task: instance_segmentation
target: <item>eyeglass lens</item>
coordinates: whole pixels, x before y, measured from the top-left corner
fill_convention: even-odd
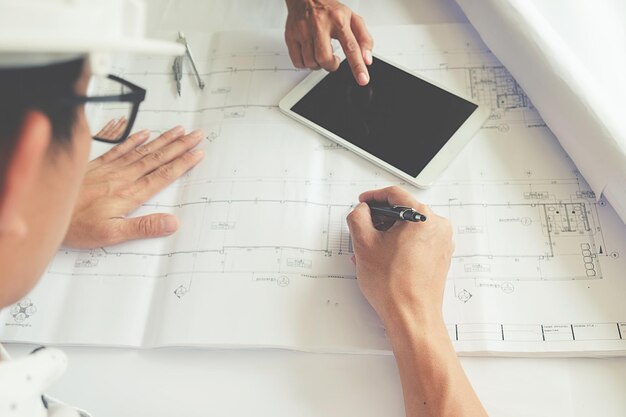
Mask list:
[[[105,142],[118,142],[124,139],[129,132],[128,125],[132,116],[134,104],[129,102],[87,102],[85,105],[85,114],[93,138]],[[105,77],[97,76],[92,76],[88,89],[88,96],[99,96],[120,95],[130,93],[130,89],[126,86],[120,83]]]

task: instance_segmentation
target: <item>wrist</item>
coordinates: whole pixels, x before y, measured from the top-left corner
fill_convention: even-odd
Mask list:
[[[290,8],[301,5],[306,3],[308,1],[306,0],[285,0],[286,4],[288,9],[292,9]]]
[[[411,305],[395,306],[387,310],[384,317],[382,319],[388,336],[394,348],[401,342],[408,341],[415,343],[426,341],[440,342],[441,341],[449,341],[449,335],[443,319],[443,315],[440,308],[434,307],[421,306],[416,304],[409,304]]]

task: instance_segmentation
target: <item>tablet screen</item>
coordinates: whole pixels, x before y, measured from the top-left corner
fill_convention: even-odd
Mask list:
[[[346,60],[342,62],[338,70],[325,77],[290,109],[294,112],[415,178],[477,108],[475,104],[376,58],[369,69],[371,79],[369,85],[360,88],[356,83]]]

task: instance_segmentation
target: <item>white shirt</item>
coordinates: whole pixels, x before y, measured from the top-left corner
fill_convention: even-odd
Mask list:
[[[0,417],[90,417],[87,413],[43,394],[43,392],[63,374],[67,367],[67,358],[63,352],[57,349],[42,349],[28,356],[13,361],[0,343]]]

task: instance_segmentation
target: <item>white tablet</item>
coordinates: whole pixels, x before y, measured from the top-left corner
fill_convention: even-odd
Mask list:
[[[366,87],[357,86],[346,60],[342,62],[338,70],[332,73],[321,71],[314,72],[306,78],[280,102],[279,107],[285,113],[338,143],[414,185],[424,188],[432,184],[482,125],[489,115],[489,110],[435,83],[387,61],[376,55],[369,69],[371,81]]]

